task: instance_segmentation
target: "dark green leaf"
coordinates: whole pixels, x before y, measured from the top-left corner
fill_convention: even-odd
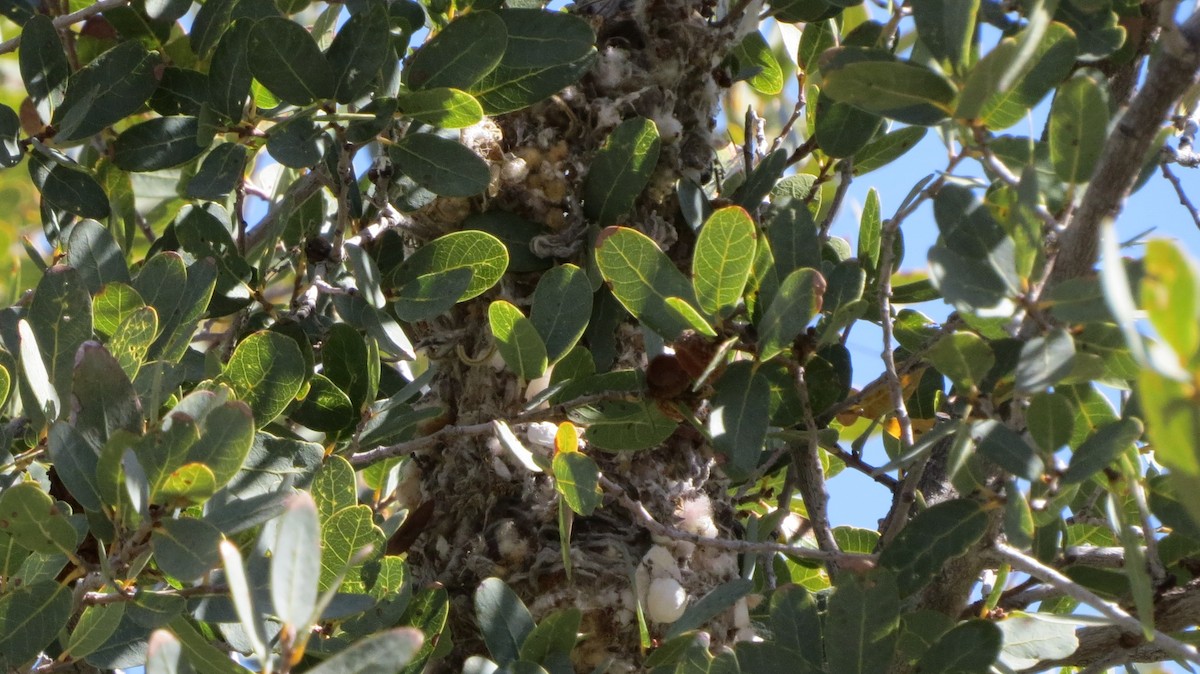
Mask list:
[[[72,589],[67,585],[61,584],[52,579],[49,579],[16,587],[0,598],[0,653],[12,668],[33,659],[47,646],[51,644],[65,626],[72,613]]]
[[[108,196],[92,174],[72,163],[62,163],[50,161],[48,166],[49,170],[40,186],[44,203],[60,210],[70,212],[85,218],[100,219],[107,218],[111,212]],[[42,160],[34,158],[29,163],[31,174]]]
[[[1006,90],[1000,92],[999,85],[1017,59],[1020,49],[1017,38],[1005,39],[973,67],[961,96],[955,116],[960,119],[980,119],[993,131],[1005,129],[1024,119],[1028,111],[1034,106],[1069,73],[1075,62],[1077,53],[1077,42],[1072,32],[1061,24],[1053,23],[1044,33],[1031,56]]]
[[[66,264],[77,271],[91,294],[99,293],[103,285],[114,282],[129,283],[130,278],[123,252],[107,229],[93,220],[85,220],[73,226],[67,245]]]
[[[1032,396],[1025,417],[1029,434],[1044,452],[1053,453],[1068,443],[1072,436],[1074,428],[1075,411],[1069,399],[1060,393],[1041,392]]]
[[[957,68],[963,65],[969,55],[975,28],[976,15],[979,10],[980,0],[916,0],[912,5],[913,15],[921,41],[936,58],[948,60],[953,67]]]
[[[1051,159],[1057,174],[1062,180],[1072,183],[1082,183],[1090,180],[1108,134],[1109,106],[1104,84],[1087,75],[1080,75],[1064,83],[1059,89],[1052,104],[1049,121],[1049,138]]]
[[[1001,631],[990,621],[975,619],[960,624],[945,634],[924,654],[918,665],[921,674],[988,674],[999,653],[1003,638]]]
[[[396,168],[419,185],[438,195],[462,197],[473,196],[485,191],[491,179],[490,171],[485,161],[469,149],[460,143],[428,133],[415,133],[406,136],[389,149],[389,154]]]
[[[902,596],[908,596],[930,582],[946,562],[963,554],[983,536],[988,525],[988,515],[979,503],[970,500],[956,499],[935,505],[921,513],[903,529],[881,553],[880,565],[895,572],[897,585]]]
[[[73,269],[62,264],[48,269],[39,282],[28,310],[27,318],[39,345],[47,368],[47,372],[60,400],[69,400],[72,387],[72,373],[77,350],[92,336],[91,298],[81,276]]]
[[[896,644],[900,613],[900,607],[896,580],[891,573],[876,571],[863,577],[852,573],[840,574],[832,596],[829,600],[825,627],[827,662],[829,671],[841,674],[871,674],[887,670],[892,659]]]
[[[274,159],[285,166],[298,169],[310,167],[320,162],[330,141],[324,129],[306,116],[275,125],[270,131],[266,149]]]
[[[1019,391],[1032,393],[1053,385],[1070,372],[1075,354],[1074,340],[1065,329],[1059,328],[1044,336],[1035,337],[1024,344],[1016,370],[1016,386]]]
[[[407,282],[393,294],[395,315],[402,321],[413,322],[431,319],[448,311],[471,286],[474,273],[470,267],[461,267],[453,269],[420,275]]]
[[[1068,467],[1061,479],[1064,484],[1080,483],[1106,467],[1119,457],[1122,453],[1134,446],[1135,441],[1143,435],[1143,425],[1137,418],[1125,418],[1101,426],[1094,431],[1072,454]]]
[[[12,109],[5,105],[0,105],[0,168],[10,168],[20,163],[24,156],[24,150],[20,143],[21,131],[20,119]]]
[[[201,164],[199,169],[187,184],[187,195],[191,198],[220,201],[233,191],[243,176],[248,154],[246,147],[236,143],[222,143],[209,152]]]
[[[593,65],[597,53],[591,50],[586,56],[569,63],[528,68],[511,68],[501,64],[469,89],[483,107],[484,111],[493,116],[522,109],[546,99],[579,80]]]
[[[609,451],[634,451],[652,448],[663,442],[676,428],[677,422],[663,414],[655,404],[642,401],[612,401],[591,406],[576,408],[569,413],[571,420],[587,427],[585,438],[590,445]]]
[[[467,90],[499,64],[507,45],[507,33],[504,22],[493,12],[472,12],[458,17],[417,50],[404,71],[407,84],[413,89],[449,87]]]
[[[592,289],[585,273],[573,264],[554,266],[541,277],[535,290],[529,318],[544,343],[549,363],[555,363],[574,347],[586,329],[592,306]]]
[[[181,518],[163,520],[158,528],[153,531],[150,541],[156,562],[161,569],[178,580],[188,582],[198,579],[220,565],[218,546],[222,538],[221,531],[201,519]]]
[[[633,118],[623,122],[614,129],[594,158],[585,180],[583,191],[585,214],[603,227],[616,224],[631,210],[638,196],[647,184],[658,160],[660,144],[658,131],[653,121],[645,118]]]
[[[1010,429],[1000,422],[991,419],[974,424],[971,430],[972,438],[981,454],[1012,474],[1032,481],[1038,479],[1044,469],[1044,464],[1037,451],[1024,440],[1021,435]]]
[[[476,616],[486,644],[491,655],[502,665],[508,665],[519,658],[521,645],[534,629],[534,621],[528,610],[514,591],[498,578],[488,578],[480,584],[475,594]]]
[[[58,31],[54,26],[52,17],[38,13],[31,18],[22,26],[19,60],[20,73],[27,92],[35,100],[51,99],[53,103],[58,103],[58,99],[62,94],[71,71]]]
[[[125,607],[123,603],[88,606],[83,610],[67,644],[67,650],[73,658],[83,658],[104,645],[117,629],[124,615]]]
[[[208,83],[210,101],[215,111],[237,122],[241,120],[251,88],[252,76],[250,66],[250,42],[253,25],[251,20],[246,19],[235,22],[221,37],[211,58]],[[205,7],[218,3],[206,3]]]
[[[249,68],[254,77],[276,96],[286,102],[298,106],[308,105],[314,101],[333,97],[337,84],[334,72],[307,30],[298,23],[282,17],[267,17],[254,23],[249,39]]]
[[[826,284],[821,275],[813,269],[797,269],[785,278],[758,326],[760,340],[759,347],[759,358],[766,361],[789,348],[792,342],[821,310]]]
[[[864,110],[908,124],[926,126],[938,123],[949,116],[954,108],[957,92],[953,85],[931,70],[915,63],[887,60],[868,50],[847,51],[856,48],[842,47],[825,53],[821,59],[821,69],[824,79],[823,92],[835,100],[851,104]]]
[[[142,425],[142,409],[132,384],[118,362],[105,348],[96,342],[88,341],[79,348],[74,358],[73,389],[73,428],[95,448],[102,447],[112,433],[118,429],[124,429],[131,432],[140,432]]]
[[[813,133],[822,151],[830,157],[841,158],[853,156],[866,148],[881,126],[883,121],[880,116],[850,104],[833,99],[829,94],[822,92],[818,95],[814,129]]]
[[[350,103],[367,92],[371,84],[376,78],[385,61],[391,54],[385,3],[375,2],[370,4],[368,9],[352,15],[339,30],[326,54],[326,58],[332,69],[336,84],[334,96],[340,103]]]
[[[582,612],[577,608],[572,607],[554,612],[544,618],[525,639],[521,645],[520,660],[545,664],[561,657],[568,657],[575,646],[582,618]]]
[[[765,440],[769,419],[770,385],[766,378],[758,372],[751,361],[741,361],[731,364],[715,385],[716,389],[711,402],[712,408],[709,418],[709,431],[712,437],[713,447],[728,458],[730,467],[737,473],[748,474],[756,467]]]
[[[310,381],[309,390],[301,406],[289,415],[289,419],[315,430],[330,433],[345,429],[357,420],[357,411],[348,396],[323,375],[315,374]]]
[[[158,55],[146,50],[136,39],[119,44],[105,52],[70,77],[62,105],[55,110],[52,122],[60,129],[55,139],[60,142],[83,139],[94,134],[137,111],[153,93],[158,83],[154,71],[159,62]]]
[[[575,62],[589,54],[597,37],[586,20],[573,14],[535,9],[508,8],[500,10],[498,14],[503,21],[507,32],[507,42],[501,63],[502,67],[512,69],[541,68],[563,65]]]
[[[854,161],[852,169],[853,175],[859,176],[887,165],[902,156],[920,142],[928,132],[928,128],[911,126],[901,128],[890,132],[870,142],[854,155]]]
[[[134,125],[122,133],[114,143],[113,163],[126,171],[155,171],[183,164],[199,156],[206,149],[196,141],[199,121],[196,117],[177,116],[156,118]]]
[[[343,323],[335,323],[331,328],[322,349],[323,373],[335,385],[348,396],[355,409],[359,410],[374,400],[377,387],[377,376],[373,382],[370,366],[371,349],[362,335],[350,325]]]

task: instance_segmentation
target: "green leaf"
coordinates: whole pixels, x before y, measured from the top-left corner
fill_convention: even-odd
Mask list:
[[[602,494],[599,488],[599,469],[594,460],[578,451],[559,452],[555,454],[552,463],[556,489],[574,512],[585,517],[590,516],[601,503]]]
[[[321,523],[322,548],[320,582],[319,586],[322,591],[329,589],[331,583],[346,571],[362,563],[353,564],[358,553],[370,545],[374,551],[382,551],[385,540],[382,530],[373,523],[371,509],[364,505],[357,505],[340,510]]]
[[[772,96],[781,94],[785,82],[783,69],[773,53],[769,44],[759,31],[752,31],[732,50],[732,55],[737,61],[740,79],[744,78],[751,87],[761,94]]]
[[[1072,367],[1075,354],[1075,344],[1069,332],[1062,328],[1057,328],[1046,335],[1033,338],[1023,345],[1016,371],[1016,387],[1019,392],[1033,393],[1053,385],[1068,374]]]
[[[61,98],[71,71],[58,31],[54,26],[52,17],[38,13],[31,18],[22,26],[19,59],[19,68],[26,90],[34,100],[50,100],[56,105]]]
[[[483,117],[484,111],[479,102],[470,94],[457,89],[443,87],[400,93],[396,98],[398,109],[401,113],[418,121],[440,127],[452,129],[470,126],[480,121]]]
[[[73,370],[76,352],[92,335],[91,299],[86,286],[77,271],[64,265],[57,265],[47,270],[38,283],[26,317],[41,349],[50,380],[62,401],[69,400],[72,387]]]
[[[731,309],[740,301],[751,271],[757,236],[756,228],[748,213],[740,207],[732,206],[715,211],[707,220],[700,231],[693,256],[692,277],[696,298],[701,309],[711,316],[719,316]]]
[[[93,322],[96,332],[106,337],[114,335],[123,321],[135,311],[145,306],[139,294],[129,285],[119,282],[115,282],[105,285],[92,299]]]
[[[1125,418],[1099,426],[1073,453],[1067,468],[1060,480],[1065,484],[1080,483],[1107,467],[1124,452],[1134,446],[1135,441],[1141,437],[1143,432],[1142,422],[1135,418]]]
[[[387,59],[391,54],[386,7],[384,3],[376,2],[352,15],[342,26],[337,33],[325,56],[330,65],[335,83],[334,98],[341,103],[350,103],[367,93]]]
[[[404,261],[392,278],[392,284],[403,289],[405,285],[423,276],[444,273],[466,268],[473,271],[470,283],[456,301],[461,302],[476,297],[497,283],[506,270],[508,263],[508,253],[503,243],[492,235],[476,230],[454,232],[440,237],[424,245]]]
[[[310,488],[316,502],[321,522],[327,522],[334,514],[357,504],[356,481],[354,469],[347,460],[335,455],[330,457],[323,463],[314,476]]]
[[[433,588],[417,594],[409,605],[402,622],[417,628],[428,637],[408,667],[403,670],[401,674],[421,674],[426,662],[434,654],[436,642],[445,628],[449,611],[449,599],[445,588]]]
[[[595,256],[599,271],[612,290],[613,294],[635,318],[665,338],[672,340],[691,326],[667,305],[667,297],[691,298],[691,285],[652,239],[635,230],[621,227],[609,227],[602,231],[596,242]]]
[[[938,370],[952,379],[956,385],[967,391],[978,387],[995,363],[995,358],[988,343],[972,332],[954,332],[939,340],[928,353],[929,360]]]
[[[1074,429],[1075,411],[1069,400],[1061,393],[1053,393],[1041,392],[1031,397],[1025,416],[1027,427],[1030,435],[1044,452],[1053,453],[1068,443],[1072,436]]]
[[[1004,525],[1005,536],[1010,544],[1020,549],[1027,549],[1033,544],[1035,529],[1035,521],[1027,498],[1014,480],[1009,480],[1005,487],[1005,502]]]
[[[77,538],[75,529],[59,509],[52,498],[37,485],[30,482],[23,482],[6,489],[0,495],[0,512],[4,513],[0,521],[0,533],[9,534],[17,544],[35,553],[55,553],[74,554]]]
[[[1168,241],[1155,239],[1147,242],[1142,262],[1144,271],[1141,284],[1141,308],[1145,310],[1151,324],[1160,337],[1172,348],[1183,364],[1196,362],[1200,356],[1200,275],[1193,260],[1181,251],[1177,245]]]
[[[101,345],[92,341],[84,343],[76,353],[73,375],[73,428],[95,448],[102,447],[112,433],[120,428],[135,433],[142,431],[142,409],[134,387],[116,359]]]
[[[216,267],[211,261],[199,261],[185,268],[181,255],[174,252],[157,253],[146,262],[132,284],[134,288],[157,313],[160,329],[159,335],[149,352],[150,356],[174,362],[181,358],[191,340],[196,324],[212,295],[216,280]]]
[[[507,43],[501,63],[502,67],[512,69],[541,68],[568,64],[578,61],[590,53],[597,37],[587,20],[575,15],[536,8],[505,8],[497,13],[503,21],[507,32]]]
[[[749,474],[757,465],[764,443],[769,422],[770,385],[766,378],[758,372],[751,361],[739,361],[730,365],[715,385],[716,389],[711,401],[712,409],[708,422],[708,430],[712,437],[713,447],[729,459],[729,468],[740,474]]]
[[[146,656],[145,670],[147,674],[178,674],[181,662],[182,647],[179,641],[170,631],[163,629],[157,629],[151,634]]]
[[[108,217],[111,211],[108,196],[92,174],[71,162],[50,162],[49,170],[40,184],[40,190],[45,203],[57,209],[75,214],[81,217],[95,219],[103,219]],[[29,162],[31,174],[43,160],[35,156]]]
[[[980,119],[993,131],[1003,130],[1024,119],[1028,111],[1032,108],[1071,71],[1075,63],[1077,52],[1077,42],[1071,30],[1061,24],[1052,23],[1042,36],[1029,59],[1005,91],[1000,89],[999,85],[1019,56],[1021,36],[1004,40],[972,68],[954,115],[959,119]]]
[[[548,98],[576,82],[591,69],[596,59],[596,51],[590,50],[585,56],[569,63],[553,65],[545,65],[529,68],[512,68],[501,64],[469,89],[489,115],[498,115],[522,109]]]
[[[932,580],[946,562],[964,554],[984,535],[988,525],[988,516],[979,503],[963,499],[956,499],[935,505],[922,512],[902,530],[881,553],[879,562],[882,567],[894,571],[901,596],[911,595]]]
[[[667,306],[675,315],[686,323],[689,328],[701,334],[715,338],[717,334],[707,320],[688,301],[678,297],[668,297],[665,301]]]
[[[408,86],[413,90],[446,87],[467,90],[497,66],[504,54],[508,38],[504,22],[495,13],[479,11],[461,15],[451,22],[416,51],[404,72]]]
[[[831,157],[841,158],[854,156],[865,149],[882,125],[883,119],[878,115],[845,102],[838,101],[825,92],[820,92],[817,97],[813,136],[824,153]]]
[[[322,357],[325,376],[335,385],[347,395],[355,409],[360,410],[374,400],[377,391],[378,381],[377,370],[372,371],[371,355],[372,347],[357,330],[345,323],[335,323],[330,330],[322,350]]]
[[[187,183],[187,196],[191,198],[218,201],[222,200],[232,192],[242,178],[248,155],[246,147],[236,143],[223,143],[212,149],[204,159],[195,175]]]
[[[53,381],[47,371],[40,347],[32,329],[27,321],[23,319],[18,322],[21,382],[28,387],[29,399],[26,399],[26,388],[21,389],[22,402],[28,414],[36,418],[44,416],[54,420],[63,411],[61,401],[53,385]]]
[[[793,271],[785,278],[759,323],[759,359],[765,361],[785,351],[808,324],[821,310],[826,283],[822,276],[813,269],[805,268]]]
[[[557,362],[573,348],[586,330],[592,307],[592,289],[586,275],[580,268],[570,264],[556,265],[542,275],[534,292],[529,318],[544,343],[549,364]]]
[[[233,23],[218,40],[210,62],[208,85],[210,104],[216,112],[229,118],[234,122],[239,122],[242,118],[249,94],[253,77],[250,67],[250,42],[254,22],[250,19],[241,19]]]
[[[51,644],[68,622],[72,612],[72,587],[47,578],[37,582],[16,587],[0,597],[0,652],[10,667],[16,667],[33,659],[46,647]]]
[[[888,133],[870,142],[855,154],[852,172],[854,176],[860,176],[889,164],[903,155],[923,140],[928,131],[926,127],[904,127]]]
[[[142,366],[144,359],[158,332],[157,312],[151,307],[140,307],[127,315],[114,332],[109,344],[121,369],[130,380],[135,379]]]
[[[203,520],[188,518],[164,519],[153,531],[150,540],[156,563],[164,572],[185,583],[197,580],[220,565],[221,561],[218,547],[223,535],[218,529]]]
[[[63,421],[57,421],[50,429],[47,440],[49,456],[55,467],[56,474],[63,484],[84,510],[91,511],[101,511],[101,501],[96,477],[98,461],[97,451],[73,426]],[[1,564],[0,571],[4,571]]]
[[[937,59],[948,60],[953,67],[958,68],[964,64],[969,56],[975,30],[976,15],[979,10],[980,0],[917,0],[912,3],[913,16],[921,41]]]
[[[305,375],[304,360],[294,340],[275,332],[259,331],[243,339],[236,348],[218,381],[229,384],[239,399],[245,401],[253,411],[256,425],[262,426],[277,417],[298,394]]]
[[[608,451],[634,451],[652,448],[660,444],[675,431],[677,422],[666,416],[654,404],[643,401],[612,401],[574,409],[568,414],[571,420],[587,427],[584,437],[590,445]]]
[[[282,623],[300,633],[309,631],[317,603],[317,583],[321,570],[321,539],[317,508],[312,496],[305,492],[299,492],[290,499],[286,511],[277,521],[276,539],[272,548],[270,576],[270,589],[274,613]]]
[[[507,665],[517,660],[520,656],[520,648],[522,644],[535,627],[531,614],[514,591],[498,578],[488,578],[481,583],[475,592],[475,607],[476,615],[486,646],[493,657],[500,665]]]
[[[829,600],[825,626],[827,662],[829,670],[841,674],[867,674],[887,671],[895,649],[899,624],[900,608],[896,579],[889,573],[878,571],[861,577],[852,573],[840,574],[832,596]]]
[[[603,227],[617,224],[632,209],[637,198],[646,186],[657,164],[660,147],[658,129],[652,120],[639,117],[626,120],[615,128],[593,158],[584,182],[583,195],[585,215]]]
[[[491,303],[488,310],[490,328],[500,353],[508,367],[525,382],[540,377],[547,365],[547,355],[546,348],[533,323],[521,313],[519,309],[507,301],[498,300]]]
[[[19,118],[15,112],[6,105],[0,105],[0,168],[10,168],[19,164],[24,156],[24,150],[20,142],[22,130]]]
[[[330,141],[324,129],[307,117],[301,117],[278,124],[271,129],[267,143],[267,150],[274,159],[286,167],[300,169],[312,166],[319,162],[325,154]]]
[[[155,118],[128,128],[114,142],[113,162],[119,168],[129,171],[156,171],[186,163],[199,156],[206,149],[196,141],[199,121],[196,117],[177,116]]]
[[[108,229],[93,220],[84,220],[73,226],[67,244],[66,264],[76,270],[87,287],[89,293],[95,295],[106,284],[112,282],[128,283],[130,278],[123,252],[114,239]]]
[[[1080,75],[1069,80],[1060,87],[1052,105],[1049,120],[1049,132],[1050,154],[1056,173],[1062,180],[1072,183],[1082,183],[1090,180],[1108,134],[1109,114],[1108,99],[1104,85],[1087,75]]]
[[[468,266],[454,269],[420,275],[401,286],[393,295],[396,316],[402,321],[413,322],[431,319],[448,311],[471,286],[475,271]]]
[[[963,622],[942,636],[921,658],[918,667],[922,674],[988,674],[1000,651],[1003,637],[1001,630],[991,621],[977,619]]]
[[[376,634],[356,642],[315,667],[308,670],[309,674],[376,674],[380,672],[398,672],[412,661],[422,648],[424,638],[420,630],[408,627],[394,629]]]
[[[349,428],[358,418],[357,411],[347,395],[322,374],[315,374],[310,381],[309,390],[301,406],[289,415],[290,419],[307,427],[322,432],[332,433]]]
[[[72,631],[66,649],[72,658],[84,658],[104,645],[117,629],[125,611],[125,603],[86,606],[83,610],[75,627]]]
[[[929,126],[947,118],[953,110],[957,94],[955,87],[941,76],[923,66],[914,63],[882,59],[878,52],[850,47],[842,47],[826,52],[821,58],[821,69],[824,79],[823,92],[835,100],[853,105],[866,111],[913,125]]]
[[[389,148],[389,155],[396,169],[421,186],[440,196],[463,197],[474,196],[485,191],[491,179],[490,172],[485,161],[461,143],[443,138],[430,133],[414,133],[406,136]]]
[[[981,454],[1011,474],[1033,481],[1040,477],[1044,469],[1044,463],[1035,449],[1026,442],[1022,436],[998,421],[986,420],[973,425],[971,431],[972,438]]]
[[[136,112],[153,93],[158,84],[154,72],[159,63],[158,55],[145,49],[138,40],[130,40],[119,44],[103,53],[71,76],[61,105],[55,110],[52,123],[60,129],[54,139],[58,142],[79,140],[92,135]]]
[[[283,17],[266,17],[255,22],[249,37],[249,68],[254,77],[273,94],[282,100],[293,105],[304,106],[321,99],[332,98],[337,86],[334,70],[319,49],[311,34],[300,24]]]
[[[520,652],[520,660],[547,664],[558,658],[568,658],[576,643],[582,618],[582,613],[579,608],[572,607],[556,611],[546,616],[522,642]]]

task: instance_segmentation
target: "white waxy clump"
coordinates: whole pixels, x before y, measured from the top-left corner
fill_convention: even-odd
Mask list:
[[[647,592],[646,605],[646,615],[650,620],[660,623],[673,623],[681,617],[687,605],[687,594],[679,582],[669,577],[663,577],[652,580]]]
[[[553,449],[555,446],[555,439],[557,431],[557,425],[551,422],[536,422],[529,424],[526,428],[526,437],[529,443],[543,447]]]

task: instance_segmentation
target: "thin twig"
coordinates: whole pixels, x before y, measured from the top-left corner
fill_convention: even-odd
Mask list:
[[[62,29],[110,9],[128,5],[130,0],[101,0],[94,4],[72,13],[57,17],[53,20],[53,24],[56,29]],[[14,51],[20,46],[21,36],[19,35],[0,44],[0,54],[8,53]]]
[[[819,232],[819,241],[823,244],[828,240],[829,233],[840,210],[853,178],[852,158],[846,158],[839,162],[838,169],[839,181],[831,204],[826,216],[820,225]]]
[[[1177,195],[1180,202],[1189,213],[1192,218],[1195,225],[1200,229],[1200,210],[1191,201],[1184,189],[1180,179],[1170,169],[1167,162],[1160,163],[1160,168],[1163,175],[1172,185]]]
[[[1094,609],[1118,626],[1138,634],[1142,634],[1143,626],[1140,621],[1116,605],[1106,601],[1053,568],[1005,544],[997,544],[991,550],[995,557],[1016,569],[1059,589],[1066,595]],[[1200,654],[1192,647],[1156,629],[1153,632],[1153,642],[1164,650],[1182,659],[1195,663],[1200,665]]]
[[[801,404],[808,433],[807,447],[793,447],[793,462],[799,478],[799,486],[818,547],[822,550],[833,552],[840,551],[834,538],[827,510],[829,496],[826,486],[825,475],[821,465],[818,442],[817,427],[812,410],[804,368],[799,366],[796,371],[796,390]],[[831,560],[827,567],[831,576],[835,576],[837,571],[836,563]]]
[[[639,520],[642,526],[655,535],[700,545],[743,553],[780,553],[794,557],[838,564],[845,567],[853,566],[858,568],[875,565],[876,556],[867,554],[820,550],[770,542],[760,542],[706,537],[680,530],[657,521],[640,502],[631,498],[623,488],[606,477],[600,476],[600,483],[603,488],[614,495],[622,506]]]

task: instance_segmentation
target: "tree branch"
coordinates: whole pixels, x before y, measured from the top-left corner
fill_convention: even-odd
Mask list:
[[[1100,226],[1103,221],[1117,216],[1143,166],[1142,162],[1171,107],[1193,82],[1200,67],[1200,10],[1175,29],[1163,31],[1161,56],[1153,62],[1143,85],[1116,126],[1106,145],[1079,207],[1060,239],[1049,286],[1090,272],[1097,259]]]
[[[1109,655],[1122,638],[1142,633],[1142,622],[1116,605],[1101,598],[1056,570],[1006,544],[997,544],[991,550],[994,556],[1016,569],[1059,589],[1066,595],[1092,608],[1112,621],[1116,625],[1090,629],[1103,630],[1113,638],[1107,640],[1104,654]],[[1156,615],[1152,644],[1159,653],[1168,653],[1170,658],[1178,658],[1200,664],[1200,654],[1192,647],[1164,633],[1163,630],[1173,630],[1184,626],[1173,622],[1160,621]],[[1200,597],[1191,599],[1195,609],[1187,615],[1193,619],[1200,614]],[[1086,647],[1082,638],[1074,658]],[[1086,665],[1091,663],[1065,662],[1060,664]],[[1043,669],[1047,663],[1040,663],[1035,671]],[[1166,602],[1159,602],[1160,608],[1167,609]]]

